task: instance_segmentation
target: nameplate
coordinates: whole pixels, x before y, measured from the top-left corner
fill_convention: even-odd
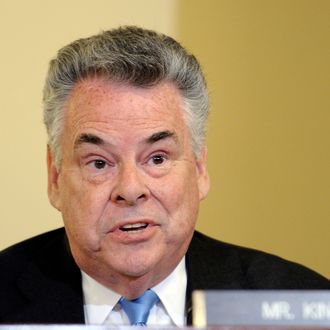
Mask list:
[[[330,291],[318,291],[310,290],[306,291],[286,290],[271,291],[265,290],[249,291],[251,290],[220,290],[214,291],[193,291],[193,325],[197,327],[202,327],[220,325],[243,325],[247,326],[252,325],[267,325],[271,326],[275,325],[284,326],[325,326],[330,327]]]

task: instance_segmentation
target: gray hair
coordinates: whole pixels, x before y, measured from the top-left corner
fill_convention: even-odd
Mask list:
[[[146,87],[153,86],[162,81],[172,81],[181,92],[185,106],[184,116],[191,133],[193,154],[198,158],[205,141],[206,121],[209,109],[208,94],[205,80],[199,64],[195,57],[187,52],[179,43],[170,37],[153,31],[131,26],[127,26],[103,32],[91,37],[77,40],[59,50],[57,57],[51,60],[43,92],[44,120],[48,135],[48,144],[55,158],[55,163],[58,167],[61,161],[60,138],[63,128],[64,106],[75,83],[91,76],[99,76],[114,81],[127,83],[133,86]]]

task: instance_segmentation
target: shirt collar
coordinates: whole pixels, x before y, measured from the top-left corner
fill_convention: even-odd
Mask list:
[[[115,292],[99,283],[87,274],[81,270],[82,276],[82,284],[84,299],[84,308],[86,309],[85,314],[89,315],[89,323],[94,324],[99,324],[104,322],[110,310],[114,308],[121,296]]]
[[[176,325],[181,327],[185,325],[185,303],[187,279],[185,264],[185,257],[183,257],[181,261],[168,277],[151,289],[155,291],[168,314],[174,323]],[[96,305],[98,312],[98,319],[104,321],[109,313],[116,305],[121,296],[115,292],[96,281],[84,272],[82,270],[82,286],[83,290],[85,307],[91,311]],[[94,315],[94,313],[87,313],[90,315]],[[92,323],[95,320],[88,320]]]
[[[181,327],[185,325],[185,302],[186,294],[187,278],[185,264],[185,257],[184,257],[177,266],[172,272],[172,273],[156,286],[152,288],[156,293],[160,299],[164,307],[174,323],[178,326]]]

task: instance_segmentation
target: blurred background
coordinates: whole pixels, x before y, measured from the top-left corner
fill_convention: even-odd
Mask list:
[[[0,38],[1,42],[0,65],[0,107],[1,111],[0,130],[1,147],[0,164],[0,216],[1,222],[0,249],[47,230],[61,226],[61,215],[49,205],[46,193],[46,136],[42,121],[42,107],[41,102],[43,83],[49,61],[61,47],[77,38],[88,36],[119,25],[135,24],[171,35],[179,41],[199,58],[208,82],[211,99],[211,112],[208,129],[209,164],[212,186],[209,196],[202,204],[198,225],[198,229],[218,239],[267,251],[306,265],[330,278],[330,83],[330,0],[320,0],[96,0],[92,1],[2,0],[0,4]]]

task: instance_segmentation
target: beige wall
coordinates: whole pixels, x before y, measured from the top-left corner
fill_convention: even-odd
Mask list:
[[[61,46],[74,39],[122,24],[136,24],[168,33],[178,38],[199,57],[206,73],[211,93],[212,107],[209,129],[209,166],[212,179],[212,188],[209,198],[203,202],[198,228],[214,237],[240,244],[263,249],[306,264],[330,277],[330,244],[329,240],[330,198],[330,148],[329,55],[329,1],[245,0],[206,0],[120,0],[88,1],[76,0],[51,2],[42,0],[16,1],[7,0],[0,3],[0,34],[1,46],[0,61],[1,119],[0,123],[1,159],[0,165],[1,233],[0,248],[30,236],[61,225],[60,215],[49,206],[46,195],[45,148],[46,139],[41,120],[41,90],[48,61]]]

